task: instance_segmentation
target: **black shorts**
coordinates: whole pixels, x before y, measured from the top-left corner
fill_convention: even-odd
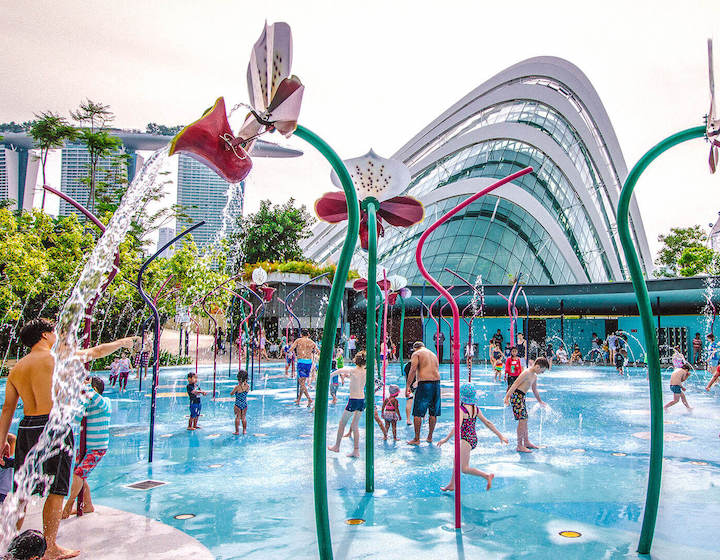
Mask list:
[[[64,440],[64,449],[59,450],[42,464],[42,470],[43,474],[53,477],[49,490],[49,494],[67,496],[70,488],[74,441],[72,431],[68,427],[68,432]],[[15,458],[15,468],[16,472],[25,461],[26,457],[37,442],[49,418],[48,414],[38,416],[26,416],[20,421],[18,429]],[[34,494],[44,494],[44,483],[38,483],[33,491]],[[14,490],[18,485],[14,483]]]
[[[429,411],[429,415],[436,417],[441,415],[441,393],[440,380],[435,381],[420,381],[418,384],[413,405],[413,416],[418,417],[424,417]]]
[[[518,378],[520,376],[512,376],[508,375],[507,378],[507,383],[509,389]]]

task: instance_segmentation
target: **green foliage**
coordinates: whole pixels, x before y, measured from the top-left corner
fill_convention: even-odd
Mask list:
[[[147,124],[146,129],[146,133],[151,134],[163,135],[168,136],[174,136],[181,131],[185,127],[182,125],[178,125],[170,127],[152,122]]]
[[[245,262],[282,261],[290,261],[301,260],[303,255],[298,242],[311,236],[310,227],[315,220],[308,212],[305,206],[296,207],[294,199],[292,198],[283,204],[274,205],[270,200],[262,200],[258,211],[245,217],[238,216],[234,233],[230,235],[228,241],[230,247],[240,247],[244,258]]]
[[[716,275],[720,274],[720,254],[704,246],[692,246],[684,249],[678,261],[679,271],[680,275],[686,277],[702,274]]]
[[[252,277],[252,271],[258,267],[262,268],[269,273],[273,272],[303,274],[313,277],[317,276],[326,272],[330,272],[328,278],[331,282],[334,277],[337,266],[333,264],[322,267],[310,261],[288,261],[286,262],[261,262],[253,264],[245,264],[243,271],[243,278],[249,281]],[[350,270],[348,274],[348,280],[358,278],[359,274],[354,270]]]
[[[657,255],[656,263],[660,268],[655,271],[655,275],[661,277],[675,277],[682,273],[680,271],[683,266],[679,261],[685,250],[689,248],[706,248],[707,236],[703,229],[698,225],[686,228],[671,228],[670,233],[666,235],[659,235],[658,239],[663,245]]]
[[[74,140],[79,132],[61,116],[47,110],[39,115],[35,115],[37,120],[32,123],[29,130],[29,134],[35,141],[37,146],[40,150],[40,157],[42,170],[43,184],[47,184],[45,169],[48,154],[50,150],[62,147],[66,140]]]
[[[19,133],[29,131],[32,125],[33,125],[33,121],[26,121],[22,123],[16,123],[12,121],[8,123],[0,123],[0,132],[4,132]]]

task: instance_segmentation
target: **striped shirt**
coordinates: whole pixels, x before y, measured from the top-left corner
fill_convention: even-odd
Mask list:
[[[87,434],[86,446],[87,450],[107,449],[109,442],[109,427],[111,415],[111,404],[109,399],[100,395],[96,391],[91,389],[88,395],[84,396],[85,415],[87,419],[87,425],[86,436]],[[82,416],[77,416],[76,421],[82,420]]]

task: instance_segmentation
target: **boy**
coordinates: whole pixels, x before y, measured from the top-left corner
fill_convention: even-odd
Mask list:
[[[45,538],[39,531],[33,530],[26,530],[15,537],[11,542],[8,548],[7,555],[2,557],[5,560],[41,560],[44,556],[47,549],[47,544]]]
[[[623,349],[616,349],[614,356],[615,362],[615,366],[617,370],[619,375],[624,375],[624,370],[625,360],[628,353]]]
[[[505,365],[505,376],[507,380],[508,387],[512,385],[521,373],[522,371],[521,361],[518,355],[518,351],[517,347],[512,347],[510,357],[507,358]]]
[[[16,439],[15,435],[8,433],[7,438],[7,442],[9,447],[8,456],[4,457],[4,465],[0,466],[0,504],[3,503],[6,497],[10,492],[13,486],[14,462]]]
[[[333,405],[337,404],[337,392],[340,382],[340,376],[337,372],[338,369],[344,368],[344,364],[343,349],[339,346],[336,351],[336,355],[333,361],[333,370],[330,383],[330,391],[332,398],[332,403]],[[342,381],[344,386],[344,378]]]
[[[686,362],[679,368],[675,369],[671,375],[670,384],[670,388],[673,394],[673,400],[664,405],[665,410],[674,405],[680,400],[681,400],[688,410],[693,409],[689,405],[684,392],[687,389],[681,384],[689,378],[691,366]]]
[[[549,363],[547,359],[543,357],[539,357],[532,366],[523,371],[520,375],[509,388],[504,399],[504,403],[506,406],[511,403],[514,416],[518,422],[517,429],[517,452],[529,453],[538,448],[537,446],[529,442],[528,429],[528,417],[525,399],[526,393],[531,388],[540,406],[545,407],[546,405],[541,399],[537,389],[537,375],[549,369]]]
[[[491,361],[493,365],[495,372],[495,381],[501,380],[500,378],[504,361],[504,356],[498,344],[491,348]]]
[[[364,392],[366,376],[366,351],[361,351],[355,354],[354,361],[355,367],[346,367],[335,371],[335,373],[344,379],[349,377],[350,381],[350,392],[349,399],[339,423],[335,445],[327,447],[329,451],[339,452],[345,426],[351,416],[353,416],[351,425],[352,437],[354,445],[354,449],[352,453],[348,454],[349,457],[359,457],[359,430],[358,426],[361,415],[365,408],[365,397]]]
[[[189,398],[190,417],[187,430],[195,430],[200,428],[197,424],[201,409],[201,401],[199,395],[207,395],[207,392],[201,390],[197,382],[197,376],[193,373],[188,373],[187,378],[188,380],[187,391]]]
[[[91,389],[83,394],[82,400],[84,407],[83,414],[77,416],[75,421],[79,422],[83,416],[87,416],[86,437],[86,453],[83,459],[77,456],[70,494],[62,513],[62,518],[66,519],[73,513],[72,508],[74,500],[83,488],[83,513],[92,513],[94,509],[91,499],[90,487],[87,482],[87,477],[105,455],[107,451],[109,442],[109,429],[111,413],[111,404],[109,399],[102,396],[104,389],[104,382],[98,377],[91,377],[90,382]]]

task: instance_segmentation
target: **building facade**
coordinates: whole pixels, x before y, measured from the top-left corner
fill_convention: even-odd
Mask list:
[[[497,180],[530,165],[534,171],[482,197],[439,228],[427,242],[424,254],[426,267],[444,284],[453,284],[453,277],[443,269],[448,268],[472,278],[480,276],[488,284],[505,284],[521,273],[523,282],[534,284],[565,284],[621,281],[628,278],[615,220],[618,197],[628,170],[607,113],[591,83],[577,67],[557,57],[538,57],[516,64],[482,84],[440,115],[392,156],[408,165],[413,179],[405,192],[424,203],[426,214],[423,222],[407,229],[386,228],[385,237],[379,241],[379,261],[394,273],[405,275],[411,284],[423,282],[413,258],[419,236],[435,220],[464,199]],[[320,261],[337,259],[345,228],[321,223],[305,246],[308,256]],[[630,225],[646,276],[652,272],[652,260],[636,200],[631,201]]]

